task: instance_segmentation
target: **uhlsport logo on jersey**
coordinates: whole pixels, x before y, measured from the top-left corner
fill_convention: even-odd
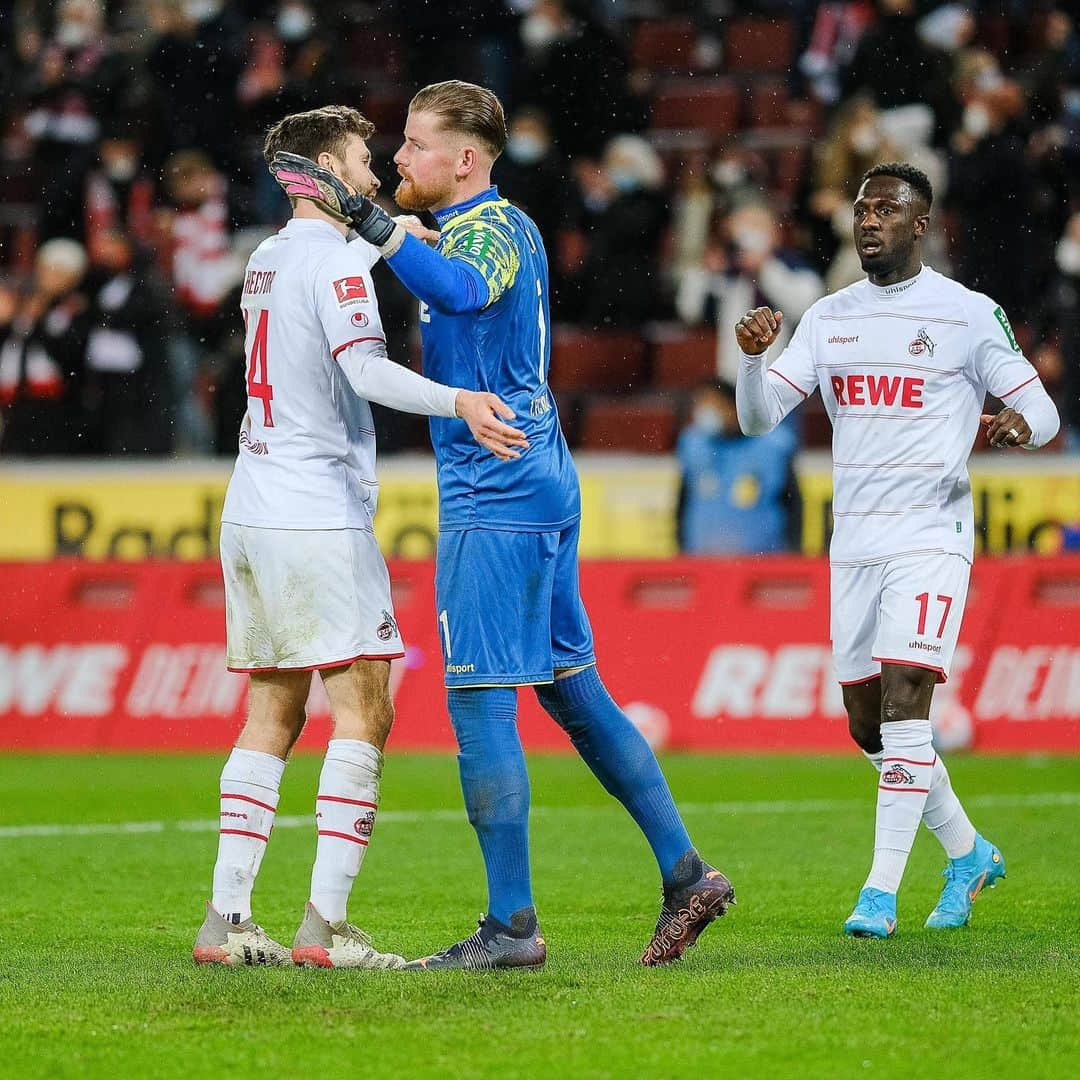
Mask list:
[[[913,356],[921,356],[924,352],[933,357],[936,346],[932,339],[930,338],[926,328],[920,328],[916,337],[908,346],[909,353]]]
[[[363,276],[351,276],[333,281],[332,285],[338,305],[343,307],[355,304],[368,302],[368,293]]]
[[[380,641],[387,642],[398,635],[398,627],[395,618],[391,613],[384,609],[382,612],[383,620],[376,630],[376,635]]]
[[[902,785],[914,785],[915,781],[914,775],[901,764],[893,762],[883,771],[881,779],[883,784]]]
[[[359,836],[366,839],[371,837],[373,830],[375,819],[375,814],[374,810],[369,810],[356,819],[353,826],[354,831]]]

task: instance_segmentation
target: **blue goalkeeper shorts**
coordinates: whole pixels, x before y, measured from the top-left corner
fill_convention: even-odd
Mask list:
[[[592,632],[580,594],[577,556],[579,523],[557,532],[517,532],[480,528],[440,533],[437,551],[436,594],[439,634],[444,657],[445,685],[449,688],[552,683],[556,669],[593,664],[595,660]]]

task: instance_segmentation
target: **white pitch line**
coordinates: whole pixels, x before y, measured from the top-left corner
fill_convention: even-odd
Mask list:
[[[0,826],[0,839],[65,836],[151,834],[171,831],[198,832],[217,832],[219,821],[208,819],[192,820],[65,824],[59,823]],[[693,814],[728,814],[781,815],[840,811],[858,807],[866,808],[872,799],[790,800],[687,802],[679,804],[681,812]],[[1080,807],[1080,790],[1046,793],[989,794],[977,795],[964,800],[967,805],[979,807]],[[415,823],[429,821],[465,822],[464,809],[437,809],[415,811],[387,810],[378,815],[379,823]],[[567,813],[616,812],[617,806],[579,806],[539,806],[531,808],[531,816],[547,817]],[[311,815],[283,815],[275,818],[274,829],[314,828]]]

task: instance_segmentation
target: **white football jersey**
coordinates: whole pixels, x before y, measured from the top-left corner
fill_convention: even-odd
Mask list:
[[[858,566],[923,553],[954,553],[972,560],[975,518],[966,463],[977,433],[987,390],[1013,408],[1036,393],[1053,410],[1035,371],[1022,354],[1003,310],[993,301],[925,266],[914,279],[882,288],[865,279],[818,301],[804,315],[790,344],[768,372],[785,413],[819,387],[833,427],[833,509],[835,525],[830,554],[834,566]]]
[[[225,498],[222,520],[233,524],[288,529],[370,528],[376,505],[375,435],[370,404],[357,396],[335,360],[347,347],[358,343],[385,352],[385,340],[370,272],[379,255],[376,249],[360,239],[350,243],[329,222],[295,218],[256,249],[247,265],[241,303],[246,328],[245,347],[248,408],[240,429],[238,458]]]

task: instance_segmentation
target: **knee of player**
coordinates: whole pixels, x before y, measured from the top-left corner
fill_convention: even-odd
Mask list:
[[[853,710],[848,712],[848,722],[849,732],[853,740],[860,748],[869,753],[875,753],[881,751],[880,732],[880,719],[876,716],[868,716]]]
[[[919,718],[919,711],[918,694],[914,688],[901,687],[893,689],[888,693],[883,695],[881,709],[881,723],[899,722]]]
[[[368,711],[376,736],[384,743],[389,734],[395,718],[395,710],[390,697],[386,696],[372,703]]]

